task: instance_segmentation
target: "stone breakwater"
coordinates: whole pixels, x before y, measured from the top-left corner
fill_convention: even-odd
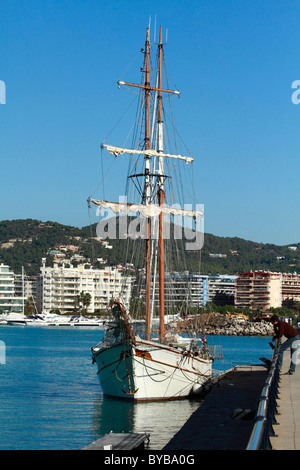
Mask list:
[[[267,322],[261,322],[241,321],[229,316],[215,313],[211,314],[207,314],[199,315],[195,318],[189,318],[178,322],[177,325],[178,330],[183,333],[186,332],[195,331],[200,334],[211,335],[221,335],[244,336],[274,336],[274,330],[273,325]]]

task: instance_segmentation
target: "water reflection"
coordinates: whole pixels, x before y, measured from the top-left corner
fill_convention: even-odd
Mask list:
[[[125,432],[136,432],[143,433],[145,432],[150,434],[150,443],[149,448],[153,450],[159,450],[164,447],[189,418],[192,414],[201,404],[202,400],[198,399],[163,402],[154,402],[133,404],[133,403],[112,398],[103,397],[100,386],[98,385],[100,390],[96,400],[94,402],[94,409],[91,432],[95,440],[112,431],[116,433]],[[215,373],[230,369],[235,363],[250,364],[248,363],[258,364],[260,356],[271,357],[271,352],[268,337],[236,337],[224,336],[221,340],[224,352],[224,361],[220,360],[216,360],[213,365]],[[207,339],[209,344],[214,344],[215,338],[208,335]]]
[[[202,403],[201,399],[160,402],[133,403],[113,398],[105,397],[101,394],[94,403],[94,412],[91,432],[95,436],[95,440],[110,432],[119,433],[125,432],[150,433],[150,438],[149,449],[156,450],[162,449],[166,443],[170,440],[189,418],[192,414]]]

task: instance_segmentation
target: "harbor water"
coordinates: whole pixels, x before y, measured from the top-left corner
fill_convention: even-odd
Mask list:
[[[98,381],[96,365],[92,364],[90,348],[102,339],[104,332],[99,328],[86,329],[78,327],[68,328],[18,326],[0,325],[0,339],[2,347],[0,366],[0,450],[79,450],[109,432],[150,432],[150,449],[160,450],[181,427],[197,407],[202,405],[200,400],[190,400],[133,404],[120,400],[104,397]],[[269,345],[270,337],[207,336],[208,344],[221,344],[224,352],[224,360],[216,360],[213,367],[216,372],[226,370],[237,364],[261,364],[260,357],[271,358],[272,350]]]

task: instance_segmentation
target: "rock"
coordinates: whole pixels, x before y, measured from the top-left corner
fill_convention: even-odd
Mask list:
[[[240,321],[228,316],[217,313],[213,313],[209,314],[204,314],[189,318],[178,322],[176,327],[182,332],[195,331],[199,334],[214,335],[251,336],[272,336],[274,331],[273,326],[267,322],[260,322]]]

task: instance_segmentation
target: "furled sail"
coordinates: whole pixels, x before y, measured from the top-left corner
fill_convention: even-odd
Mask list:
[[[152,156],[173,158],[183,160],[187,163],[191,163],[195,160],[191,157],[184,156],[180,155],[175,155],[156,151],[151,149],[145,150],[130,149],[126,148],[102,144],[101,147],[105,148],[112,154],[116,156],[126,153],[128,154],[132,154],[143,155]]]
[[[130,212],[139,212],[143,216],[149,218],[156,217],[160,215],[161,213],[166,215],[187,216],[195,218],[202,217],[204,215],[203,211],[197,211],[164,206],[158,206],[153,204],[145,205],[141,204],[129,203],[122,203],[110,202],[101,200],[97,200],[90,198],[89,201],[96,205],[106,209],[111,209],[114,213],[118,213],[127,214]]]

